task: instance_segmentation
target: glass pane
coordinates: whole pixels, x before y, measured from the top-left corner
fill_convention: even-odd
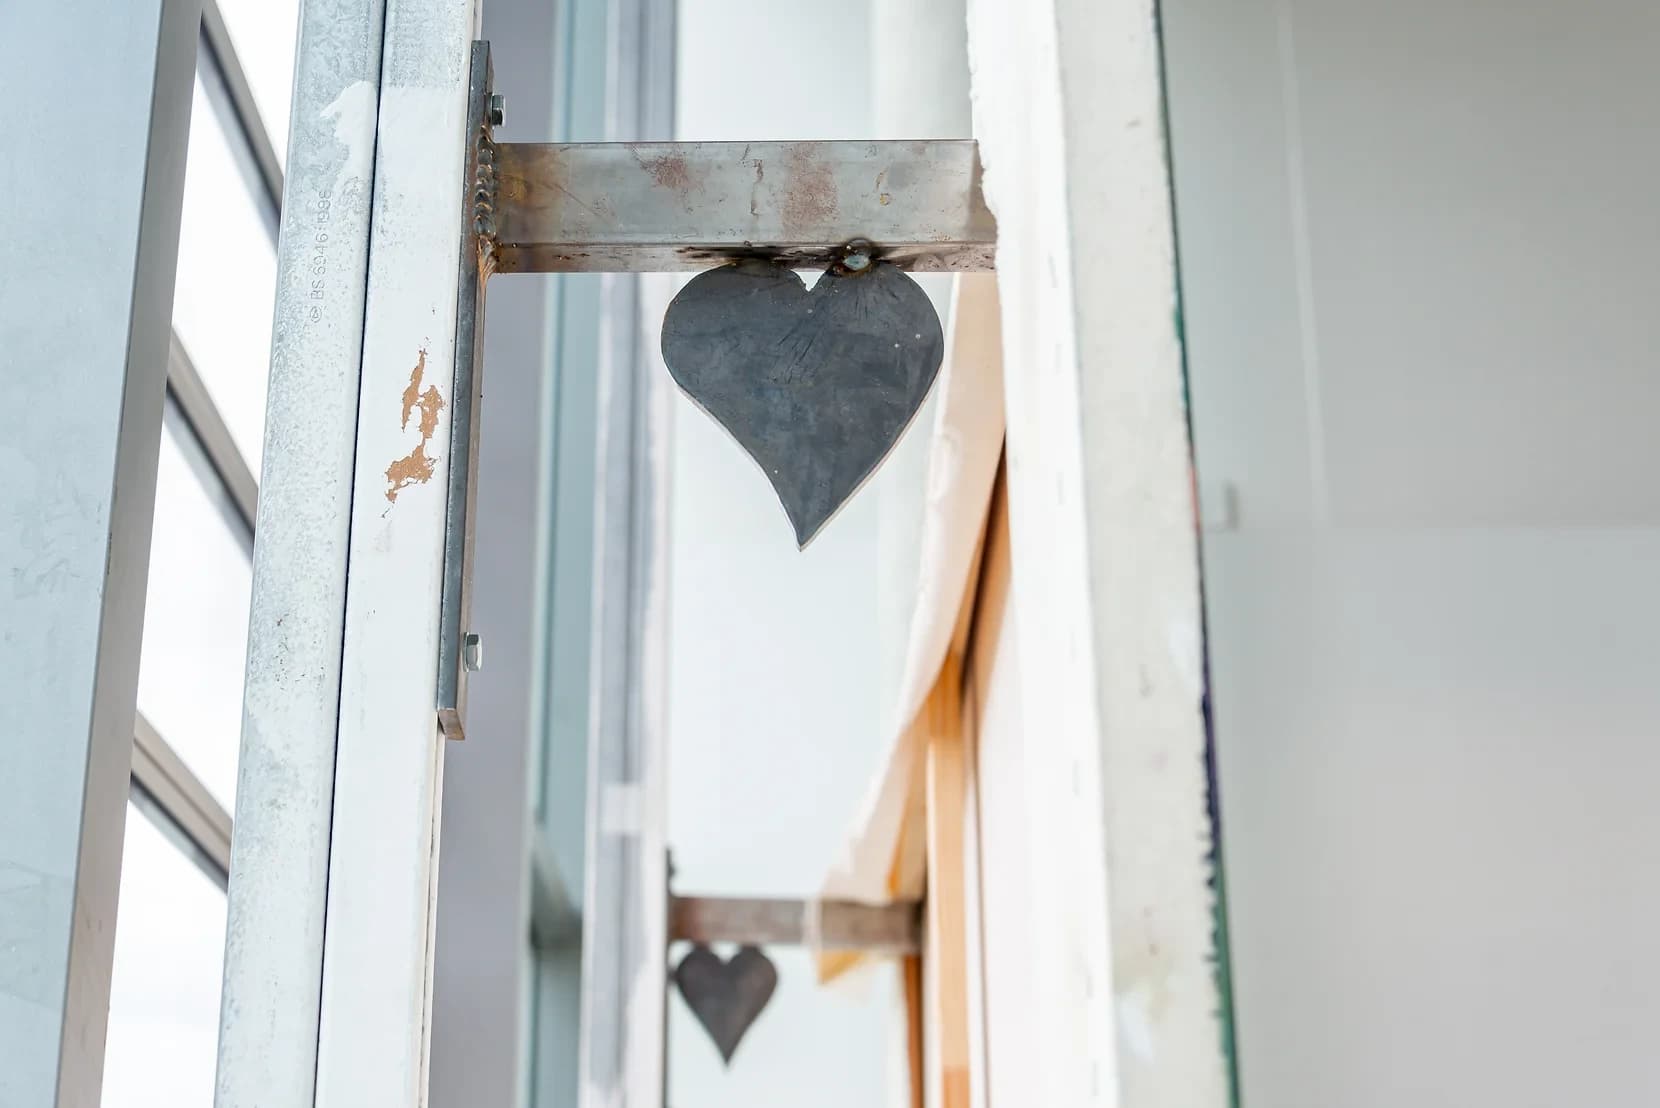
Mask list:
[[[198,78],[192,111],[173,320],[187,351],[252,471],[259,473],[275,284],[275,262],[272,244],[226,137]]]
[[[281,164],[285,165],[298,20],[298,0],[220,0],[220,8],[241,65],[250,85],[260,115]]]
[[[117,920],[102,1108],[209,1108],[212,1102],[226,912],[223,894],[149,821],[129,804]]]
[[[250,595],[251,571],[245,554],[175,438],[182,431],[170,420],[161,445],[137,706],[228,810],[233,810]]]

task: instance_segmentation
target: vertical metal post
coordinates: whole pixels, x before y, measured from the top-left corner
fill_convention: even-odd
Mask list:
[[[322,1108],[424,1104],[426,1099],[438,834],[444,751],[435,712],[454,368],[459,247],[472,222],[464,219],[463,173],[470,49],[475,23],[474,0],[387,0],[374,166],[373,220],[370,238],[340,689],[315,1103]]]
[[[216,1100],[218,1108],[311,1108],[314,1093],[346,579],[383,22],[383,0],[304,0],[299,30],[294,103],[278,256],[278,282],[254,565],[242,743],[232,857]]]
[[[513,1107],[525,1070],[524,990],[529,987],[525,926],[530,895],[530,687],[534,606],[538,476],[534,461],[544,426],[537,401],[550,363],[549,277],[527,276],[490,282],[483,368],[485,376],[476,476],[476,526],[470,630],[481,633],[486,653],[484,668],[470,675],[465,723],[469,740],[446,765],[441,853],[445,863],[438,903],[430,1101],[436,1108]],[[495,136],[547,137],[552,131],[553,50],[558,13],[548,0],[493,0],[484,8],[484,39],[492,45],[496,91],[506,97],[506,127],[495,127]]]
[[[22,1108],[95,1105],[100,1096],[117,898],[199,10],[198,0],[137,0],[114,6],[92,0],[59,0],[0,8],[0,72],[7,76],[0,117],[0,381],[11,417],[0,447],[0,712],[0,1005],[0,1104]],[[67,171],[60,158],[66,134],[96,153],[96,172]]]
[[[637,274],[610,274],[605,277],[600,361],[587,853],[582,988],[579,1105],[583,1108],[656,1108],[664,1102],[667,896],[665,737],[661,712],[666,684],[666,399],[653,343],[643,341],[642,280]],[[608,139],[665,139],[673,124],[673,5],[665,0],[618,0],[612,7]],[[654,302],[652,316],[660,320],[663,304]]]

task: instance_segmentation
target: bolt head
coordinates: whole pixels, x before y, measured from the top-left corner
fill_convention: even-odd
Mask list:
[[[490,95],[488,115],[490,123],[493,127],[505,125],[505,95],[498,93]]]
[[[463,636],[462,659],[464,667],[467,671],[474,672],[482,670],[483,654],[483,648],[481,636],[477,633],[469,632]]]
[[[855,238],[845,243],[841,249],[840,267],[844,272],[859,273],[864,271],[872,265],[873,260],[871,243],[863,239]]]

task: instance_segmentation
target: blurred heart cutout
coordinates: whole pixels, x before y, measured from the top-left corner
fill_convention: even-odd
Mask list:
[[[761,950],[753,946],[744,946],[729,960],[723,960],[706,945],[696,944],[682,959],[674,974],[674,980],[684,1000],[714,1042],[725,1063],[729,1063],[742,1038],[769,1001],[776,987],[778,979],[776,968]]]
[[[857,272],[832,267],[809,289],[793,269],[765,261],[743,261],[699,274],[681,290],[666,309],[661,348],[668,370],[687,395],[726,428],[765,473],[794,528],[798,546],[803,549],[880,465],[921,407],[943,359],[944,335],[931,301],[914,279],[890,264],[875,262]]]

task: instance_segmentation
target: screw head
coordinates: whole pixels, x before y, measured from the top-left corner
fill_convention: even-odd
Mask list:
[[[462,660],[465,669],[470,672],[475,672],[482,669],[483,657],[483,646],[481,637],[478,633],[468,632],[463,636],[462,653]]]
[[[505,96],[499,93],[495,93],[490,95],[488,115],[491,126],[495,127],[504,125],[505,119]]]

